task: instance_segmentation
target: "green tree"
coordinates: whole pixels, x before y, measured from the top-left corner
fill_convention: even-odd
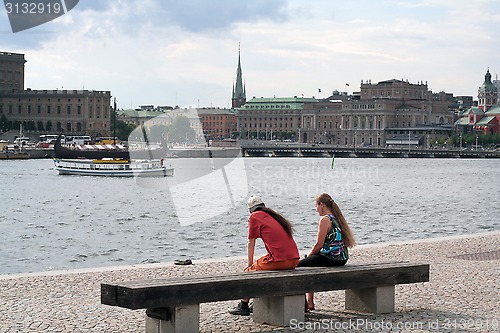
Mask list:
[[[37,123],[37,127],[38,131],[42,132],[43,130],[44,132],[44,126],[42,121],[38,121]]]
[[[21,125],[20,121],[16,120],[12,122],[12,124],[11,129],[14,130],[19,130],[20,128],[20,123]]]
[[[115,135],[115,132],[117,132],[116,133],[117,138],[122,141],[126,141],[129,139],[129,135],[133,132],[136,127],[134,124],[131,124],[117,119],[116,114],[116,113],[113,109],[111,112],[111,127],[110,125],[111,132],[111,136]],[[115,128],[116,126],[116,131]]]
[[[170,131],[170,127],[166,125],[158,124],[149,128],[148,138],[149,142],[154,143],[160,143],[165,140],[168,136],[168,132]]]
[[[185,116],[177,116],[173,121],[168,134],[168,142],[185,143],[194,143],[196,135],[195,131],[191,128],[189,119]]]
[[[118,139],[124,141],[128,140],[129,136],[134,130],[137,126],[117,119],[116,124],[116,135]],[[114,129],[112,127],[112,133],[114,133]]]
[[[28,121],[26,125],[27,129],[30,131],[35,131],[36,129],[35,122],[33,121]]]
[[[6,116],[2,114],[2,116],[0,118],[0,130],[4,132],[8,131],[10,129],[9,122]]]

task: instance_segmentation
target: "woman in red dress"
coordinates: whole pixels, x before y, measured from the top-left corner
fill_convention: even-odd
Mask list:
[[[298,249],[293,237],[293,228],[290,222],[280,214],[271,209],[266,207],[262,200],[259,196],[252,196],[248,201],[248,208],[251,214],[249,219],[248,232],[248,242],[247,251],[248,263],[245,272],[261,270],[280,270],[293,269],[297,266],[300,257]],[[250,315],[249,299],[242,299],[236,308],[230,311],[231,314],[238,315]],[[256,239],[261,238],[268,253],[254,261],[254,255]]]

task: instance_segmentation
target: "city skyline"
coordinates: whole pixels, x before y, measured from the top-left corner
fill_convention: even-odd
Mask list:
[[[81,2],[69,13],[47,24],[15,34],[11,34],[6,14],[0,22],[4,51],[26,54],[25,87],[33,89],[77,89],[110,90],[121,108],[133,108],[146,104],[203,107],[230,107],[232,87],[236,78],[239,45],[241,45],[241,62],[247,97],[326,97],[334,90],[353,92],[359,90],[360,82],[370,80],[374,83],[394,78],[417,82],[425,81],[433,92],[445,91],[458,95],[476,96],[486,70],[490,70],[494,79],[499,70],[495,57],[500,49],[494,27],[500,22],[500,3],[488,0],[471,3],[464,1],[382,1],[378,2],[360,1],[355,3],[315,0],[304,3],[297,0],[263,1],[188,1],[181,3],[173,1],[115,1],[103,2],[89,0]]]

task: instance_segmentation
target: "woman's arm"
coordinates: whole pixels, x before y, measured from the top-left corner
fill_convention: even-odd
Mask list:
[[[248,267],[252,266],[254,259],[254,254],[256,239],[254,238],[250,239],[248,239],[247,249],[248,263]]]
[[[309,256],[315,254],[319,253],[319,252],[323,245],[327,234],[331,226],[331,222],[329,218],[325,216],[323,216],[320,220],[318,226],[318,230],[316,242],[310,251]]]

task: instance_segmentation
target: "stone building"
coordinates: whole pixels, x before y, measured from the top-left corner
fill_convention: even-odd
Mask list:
[[[279,139],[277,140],[290,139],[299,140],[300,133],[300,129],[305,127],[302,121],[308,124],[309,118],[304,113],[305,119],[301,121],[302,111],[306,105],[320,102],[315,98],[295,97],[291,98],[253,98],[238,109],[237,126],[240,138],[245,139]],[[308,139],[300,139],[305,143]]]
[[[5,52],[0,52],[0,94],[8,92],[20,91],[24,90],[24,69],[26,61],[24,55],[25,54],[20,54]]]
[[[434,93],[428,89],[427,82],[411,83],[407,81],[394,79],[383,81],[373,84],[369,81],[361,82],[360,91],[350,95],[335,90],[330,97],[323,99],[299,97],[287,98],[253,98],[239,106],[235,106],[235,92],[239,86],[239,91],[245,92],[241,82],[241,70],[240,55],[238,55],[237,83],[233,90],[233,107],[237,108],[237,132],[240,139],[288,140],[316,144],[330,144],[346,146],[385,146],[387,138],[408,144],[416,142],[421,146],[427,146],[437,138],[450,136],[453,130],[454,114],[453,109],[469,105],[473,99],[462,95],[459,102],[451,93],[440,92]]]
[[[195,132],[197,142],[204,142],[204,129],[202,125],[201,115],[198,113],[204,109],[169,107],[165,106],[161,107],[156,107],[148,108],[149,111],[138,109],[129,109],[117,111],[118,119],[127,123],[137,126],[152,127],[156,125],[168,127],[173,123],[176,117],[182,116],[188,118],[191,127]]]
[[[337,99],[333,96],[323,99],[297,97],[291,98],[253,98],[238,109],[238,130],[242,138],[247,139],[292,138],[303,143],[333,144],[345,146],[386,146],[387,129],[390,130],[391,139],[395,135],[400,135],[404,138],[419,136],[418,141],[420,145],[426,145],[437,137],[451,135],[454,113],[447,107],[454,102],[452,94],[442,92],[433,94],[424,83],[413,84],[408,82],[394,79],[373,84],[369,82],[362,82],[360,92],[349,98]]]
[[[24,65],[26,61],[23,54],[0,52],[0,116],[4,116],[12,125],[22,124],[28,134],[52,133],[62,131],[67,135],[77,135],[110,136],[111,102],[111,91],[73,90],[33,90],[24,88]]]
[[[454,102],[452,94],[442,92],[434,93],[428,89],[427,84],[422,82],[413,84],[406,81],[393,79],[372,84],[370,81],[361,83],[359,99],[352,99],[344,103],[342,107],[342,128],[339,136],[340,140],[339,144],[346,145],[368,145],[385,146],[389,130],[392,138],[395,132],[402,136],[402,139],[417,135],[422,136],[422,128],[429,125],[433,125],[434,129],[429,128],[430,132],[420,139],[420,144],[427,146],[430,140],[435,140],[435,134],[444,135],[434,128],[438,126],[445,128],[445,132],[451,135],[451,125],[454,120],[454,113],[447,107]]]

